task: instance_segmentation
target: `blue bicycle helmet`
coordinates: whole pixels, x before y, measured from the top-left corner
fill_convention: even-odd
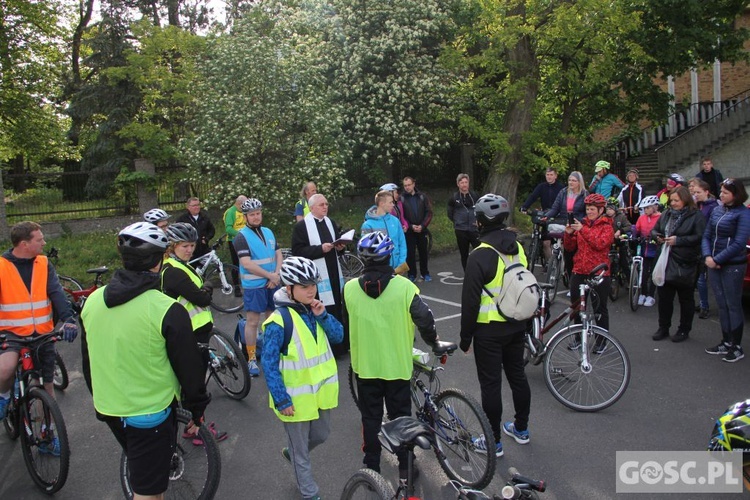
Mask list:
[[[394,249],[394,244],[390,237],[380,231],[377,231],[363,235],[360,239],[357,245],[359,256],[366,260],[373,261],[380,261],[389,259]]]

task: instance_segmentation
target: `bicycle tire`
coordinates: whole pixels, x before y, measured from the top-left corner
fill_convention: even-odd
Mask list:
[[[70,455],[70,451],[67,433],[62,414],[56,402],[42,387],[31,387],[26,395],[21,412],[24,430],[21,434],[21,446],[25,463],[34,483],[47,494],[51,495],[60,490],[64,485],[68,476]],[[59,443],[59,457],[47,450],[52,444],[55,437]]]
[[[532,238],[529,249],[529,252],[527,256],[527,267],[532,273],[534,272],[535,264],[538,258],[539,249],[540,245],[540,240],[537,238]]]
[[[609,297],[612,302],[616,301],[619,296],[620,290],[620,284],[619,273],[611,276],[609,292]]]
[[[427,252],[428,256],[432,253],[433,243],[433,236],[430,230],[426,229],[425,231]]]
[[[60,390],[64,390],[68,387],[69,383],[69,378],[67,369],[65,364],[62,358],[58,352],[56,352],[55,359],[55,366],[53,378],[53,384],[55,389]]]
[[[11,440],[15,440],[19,437],[20,425],[18,408],[16,402],[15,397],[12,396],[8,404],[5,418],[3,421],[6,432],[8,436]]]
[[[533,323],[531,328],[531,332],[528,332],[527,336],[524,341],[524,350],[523,361],[524,367],[530,363],[534,366],[539,365],[543,360],[543,354],[538,354],[544,351],[544,344],[535,336],[534,331],[538,331],[540,328],[539,323],[541,322],[538,317],[531,318]],[[537,354],[535,356],[532,352],[529,342],[531,342]]]
[[[352,253],[348,252],[338,255],[339,264],[345,281],[361,276],[364,270],[364,262],[359,257]]]
[[[209,370],[218,386],[232,399],[241,400],[247,396],[251,388],[251,380],[243,353],[231,337],[223,331],[214,328],[208,344],[217,358],[209,360]]]
[[[177,424],[177,443],[172,460],[172,465],[168,487],[165,493],[165,499],[173,500],[182,499],[208,500],[213,499],[218,488],[221,476],[221,459],[218,446],[212,434],[205,425],[200,427],[198,433],[203,442],[203,446],[194,446],[190,440],[181,438],[179,429],[187,425],[191,418],[190,413],[180,407],[176,410]],[[129,500],[133,498],[133,492],[130,484],[127,457],[123,451],[121,456],[120,469],[120,480],[125,497]]]
[[[562,264],[561,255],[559,258],[553,254],[550,258],[547,266],[548,270],[546,279],[549,284],[554,286],[547,291],[548,304],[552,305],[557,295],[558,287],[560,281],[561,269],[561,262]]]
[[[224,313],[234,313],[242,310],[244,303],[243,297],[241,292],[239,297],[235,296],[235,291],[238,287],[242,291],[240,284],[236,285],[232,284],[232,273],[235,272],[239,273],[239,268],[232,264],[222,263],[225,277],[229,286],[226,290],[222,288],[222,282],[218,270],[218,266],[214,264],[207,269],[203,279],[213,287],[212,299],[210,304],[216,311]]]
[[[356,378],[353,368],[352,364],[350,362],[348,369],[348,374],[347,376],[350,393],[354,402],[356,407],[359,408],[358,403],[359,398],[358,397],[358,390]]]
[[[449,478],[457,481],[467,487],[481,489],[489,484],[495,472],[496,462],[495,453],[478,452],[474,441],[482,435],[493,436],[492,429],[488,420],[479,403],[466,393],[457,389],[449,388],[440,392],[435,399],[438,413],[438,422],[429,422],[435,431],[437,448],[435,452],[441,467]]]
[[[341,496],[341,500],[375,499],[385,500],[393,500],[395,498],[395,493],[391,485],[383,476],[371,469],[360,469],[351,476],[345,485]]]
[[[83,290],[83,286],[79,281],[72,277],[64,275],[58,275],[58,279],[63,289],[66,298],[77,315],[80,313],[80,308],[78,308],[77,302],[73,296],[70,292],[73,291],[78,292]]]
[[[588,344],[590,371],[586,372],[581,366],[581,349],[571,350],[569,345],[583,333],[583,326],[575,325],[559,331],[548,344],[544,364],[544,373],[545,383],[555,399],[567,407],[580,412],[595,412],[611,406],[621,398],[629,385],[631,370],[629,358],[623,346],[616,338],[603,328],[592,326],[589,333]],[[603,336],[608,348],[601,354],[594,354],[595,335]]]
[[[630,308],[634,313],[639,308],[639,298],[641,294],[641,285],[640,281],[641,277],[641,268],[642,264],[639,262],[634,262],[632,266],[630,278],[629,299]]]

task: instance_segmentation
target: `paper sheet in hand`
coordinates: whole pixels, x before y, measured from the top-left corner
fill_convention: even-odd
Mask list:
[[[346,244],[352,242],[354,237],[354,229],[352,229],[342,234],[337,240],[333,242],[333,245]]]

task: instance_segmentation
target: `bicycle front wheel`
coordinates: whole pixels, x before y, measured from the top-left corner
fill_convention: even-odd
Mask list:
[[[211,306],[219,312],[228,313],[232,313],[241,311],[244,304],[241,283],[233,284],[233,276],[239,276],[239,271],[238,267],[232,264],[223,263],[224,282],[228,285],[224,286],[218,266],[213,264],[208,268],[204,277],[204,281],[213,287],[213,292]]]
[[[189,499],[208,500],[214,498],[221,477],[221,460],[217,443],[206,426],[201,426],[198,433],[204,444],[196,447],[191,440],[181,438],[179,429],[183,428],[191,419],[190,413],[180,407],[177,411],[177,421],[178,437],[171,464],[168,488],[165,494],[165,498],[171,500],[185,500]],[[130,482],[127,456],[123,452],[120,465],[120,475],[121,485],[126,498],[130,500],[134,495]]]
[[[631,310],[635,312],[639,306],[639,300],[641,293],[641,262],[634,262],[631,270],[630,277],[629,300]]]
[[[20,429],[19,420],[19,412],[16,399],[12,395],[7,407],[6,416],[3,421],[6,432],[10,439],[14,440],[18,438]]]
[[[437,445],[436,455],[441,466],[449,478],[457,481],[470,488],[482,489],[490,483],[495,472],[496,458],[493,452],[481,451],[477,449],[476,444],[482,434],[490,439],[493,435],[491,426],[480,405],[472,397],[457,389],[446,389],[438,394],[435,400],[437,414],[430,426],[434,428]]]
[[[64,362],[62,358],[57,351],[55,357],[55,362],[53,378],[53,384],[55,389],[60,390],[64,390],[68,387],[69,383],[68,371]]]
[[[584,412],[594,412],[609,407],[621,398],[628,386],[631,372],[629,359],[623,346],[616,338],[603,328],[592,326],[588,333],[587,341],[588,367],[583,367],[580,343],[583,328],[580,324],[563,330],[555,335],[548,346],[544,362],[544,371],[545,383],[552,394],[560,403],[574,410]]]
[[[527,268],[533,273],[540,249],[540,240],[537,238],[532,238],[532,240],[529,248],[529,252],[527,256]]]
[[[620,290],[620,280],[619,273],[611,275],[611,277],[609,293],[609,297],[612,302],[616,301],[619,296]]]
[[[209,371],[214,377],[217,384],[230,398],[240,400],[247,396],[251,387],[251,381],[243,353],[231,337],[224,332],[214,328],[209,341],[209,348],[211,352],[209,364]]]
[[[383,476],[371,469],[361,469],[353,474],[346,484],[341,496],[341,500],[392,500],[396,497],[393,488]]]
[[[359,277],[364,272],[364,264],[360,258],[352,253],[347,252],[338,256],[338,258],[343,276],[345,281]]]
[[[562,259],[553,254],[550,258],[548,264],[547,281],[552,287],[547,292],[549,305],[553,304],[557,294],[557,290],[560,280]]]
[[[68,476],[70,453],[68,438],[62,414],[54,399],[43,389],[39,387],[31,387],[28,392],[21,411],[21,442],[24,459],[28,470],[35,484],[45,492],[50,495],[60,490],[64,485]]]

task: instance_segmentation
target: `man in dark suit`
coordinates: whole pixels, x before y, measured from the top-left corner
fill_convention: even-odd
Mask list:
[[[201,204],[199,198],[195,197],[188,198],[186,205],[187,212],[179,216],[176,222],[182,222],[190,224],[195,227],[198,233],[198,240],[192,257],[196,258],[206,254],[210,251],[209,243],[215,234],[215,228],[210,219],[207,212],[201,209]]]

